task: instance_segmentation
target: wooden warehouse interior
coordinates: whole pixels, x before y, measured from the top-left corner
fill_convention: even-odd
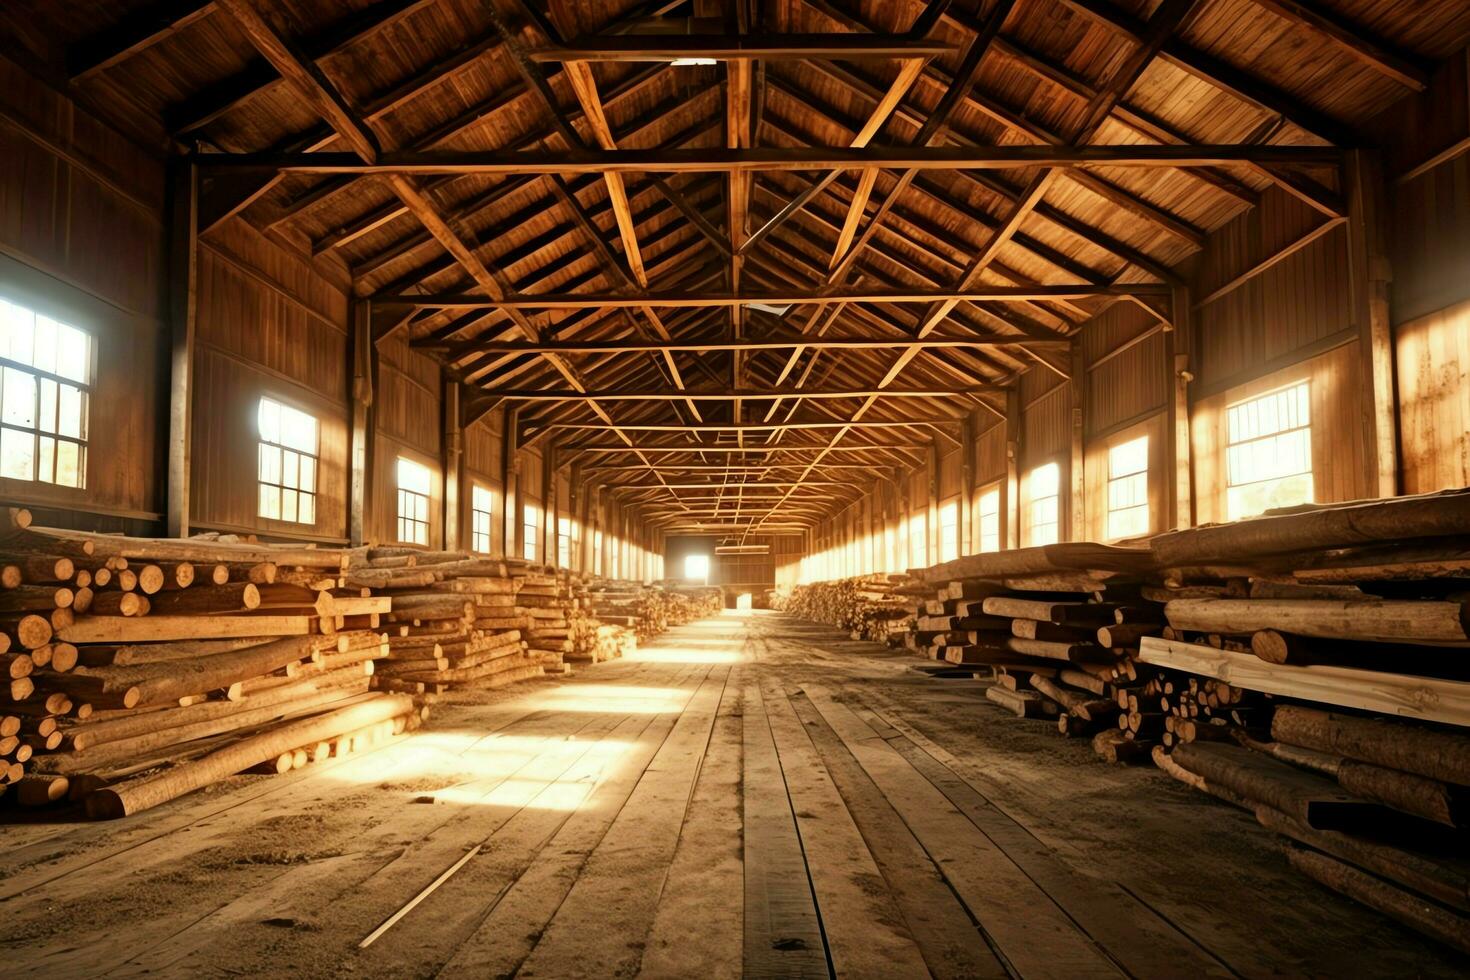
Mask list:
[[[0,665],[0,963],[6,976],[1062,976],[1457,975],[1470,963],[1470,3],[1446,0],[7,0],[0,26]]]

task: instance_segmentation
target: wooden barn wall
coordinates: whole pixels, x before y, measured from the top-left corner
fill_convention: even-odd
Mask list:
[[[1084,324],[1079,338],[1087,374],[1085,387],[1084,420],[1088,439],[1103,435],[1120,426],[1133,424],[1148,415],[1163,410],[1169,397],[1170,375],[1166,361],[1166,338],[1156,319],[1134,303],[1118,302]]]
[[[1372,496],[1365,469],[1366,431],[1362,424],[1358,396],[1361,389],[1361,367],[1357,341],[1200,400],[1192,407],[1196,518],[1198,523],[1226,521],[1225,409],[1231,404],[1306,380],[1310,383],[1311,446],[1314,475],[1314,499],[1318,502],[1344,501]]]
[[[1212,389],[1233,384],[1307,356],[1342,332],[1355,329],[1352,313],[1346,226],[1340,226],[1220,298],[1196,309],[1192,368],[1197,388]],[[1260,206],[1244,212],[1210,235],[1207,247],[1199,256],[1192,287],[1195,303],[1322,224],[1323,215],[1274,187],[1261,194]]]
[[[1462,152],[1417,175],[1397,180],[1447,148],[1470,140],[1470,51],[1442,65],[1426,95],[1383,117],[1392,220],[1391,255],[1392,270],[1391,315],[1394,324],[1402,493],[1420,493],[1470,485],[1470,265],[1470,153]]]
[[[773,583],[776,588],[789,588],[800,583],[801,561],[805,554],[805,545],[802,535],[782,535],[771,537],[771,555],[773,563]]]
[[[263,238],[243,221],[231,221],[199,244],[191,492],[192,523],[202,528],[260,533],[274,537],[346,540],[350,430],[346,292],[317,274],[309,265]],[[316,521],[309,526],[258,517],[257,481],[258,404],[266,396],[313,416],[319,421],[319,461],[316,491]]]
[[[1004,422],[996,418],[993,424],[979,432],[976,437],[975,470],[975,483],[977,487],[982,487],[1004,478],[1007,470],[1006,441],[1006,428]]]
[[[441,451],[441,397],[440,366],[436,361],[410,348],[405,340],[395,336],[378,343],[379,365],[374,407],[376,428],[372,465],[372,499],[366,524],[368,539],[380,542],[397,542],[397,459],[401,456],[428,467],[432,475],[431,486],[429,548],[443,546],[442,500],[443,490]]]
[[[461,512],[462,543],[467,548],[471,546],[473,486],[477,484],[490,490],[492,507],[491,528],[491,554],[505,554],[504,545],[503,450],[504,412],[496,408],[465,430],[463,438],[463,486],[461,492]]]
[[[165,461],[164,406],[160,396],[167,377],[167,331],[163,316],[165,170],[162,163],[0,55],[0,295],[87,331],[95,340],[96,368],[89,411],[91,425],[85,490],[27,481],[0,480],[0,493],[9,501],[32,507],[40,521],[84,528],[152,533],[160,532]]]

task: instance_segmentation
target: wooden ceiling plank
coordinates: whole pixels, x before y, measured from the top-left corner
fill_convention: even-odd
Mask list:
[[[214,0],[164,0],[128,14],[120,21],[104,30],[71,46],[66,54],[68,76],[72,84],[84,82],[96,75],[123,62],[207,17],[215,8]]]

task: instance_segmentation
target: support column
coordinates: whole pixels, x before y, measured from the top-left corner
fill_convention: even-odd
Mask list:
[[[1020,548],[1021,532],[1020,467],[1022,447],[1022,413],[1019,388],[1013,385],[1006,393],[1005,425],[1006,429],[1005,529],[1005,546],[1010,549]]]
[[[973,513],[975,486],[975,441],[976,411],[971,411],[962,419],[960,431],[961,446],[960,455],[960,501],[958,507],[958,554],[962,556],[978,552],[978,544],[975,537]]]
[[[463,430],[460,425],[460,405],[461,389],[458,381],[445,377],[443,383],[442,415],[444,428],[443,439],[443,486],[444,508],[443,521],[445,550],[456,551],[462,549],[462,509],[461,496],[463,449]]]
[[[512,406],[505,409],[503,430],[502,465],[504,548],[506,557],[520,558],[523,554],[519,491],[519,406]]]
[[[1346,171],[1349,218],[1349,264],[1351,280],[1353,317],[1358,327],[1364,424],[1367,441],[1367,473],[1369,490],[1379,497],[1396,496],[1399,491],[1398,445],[1394,351],[1388,292],[1393,277],[1387,250],[1385,189],[1379,153],[1360,149],[1348,151]]]
[[[569,470],[569,490],[568,513],[573,533],[569,540],[569,569],[580,572],[584,567],[582,548],[586,532],[583,512],[585,507],[584,495],[579,485],[581,480],[582,463],[579,458],[571,464]]]
[[[939,522],[938,517],[939,503],[940,463],[941,455],[937,436],[929,446],[928,479],[928,492],[926,526],[927,537],[926,560],[930,566],[939,563],[941,551]]]
[[[192,163],[176,161],[171,175],[169,241],[169,314],[171,333],[166,531],[169,537],[188,537],[191,532],[191,506],[192,374],[197,312],[198,172]]]
[[[1165,459],[1168,510],[1164,527],[1180,528],[1194,526],[1193,500],[1192,443],[1188,386],[1193,377],[1189,369],[1189,349],[1192,336],[1192,296],[1188,287],[1180,286],[1172,290],[1173,329],[1164,333],[1166,367],[1170,375],[1170,388],[1166,436],[1168,443]]]
[[[352,373],[352,422],[350,452],[349,522],[348,535],[352,545],[360,546],[366,543],[371,491],[372,444],[375,437],[375,414],[372,410],[377,370],[377,353],[373,340],[371,322],[371,300],[358,299],[353,301],[350,346]]]
[[[1068,533],[1065,540],[1082,541],[1088,537],[1086,522],[1085,453],[1085,434],[1086,365],[1080,340],[1074,339],[1070,351],[1071,436],[1070,445],[1070,480]]]
[[[542,501],[540,557],[543,565],[554,566],[558,563],[557,530],[558,506],[555,479],[555,447],[549,444],[544,447],[542,454]]]

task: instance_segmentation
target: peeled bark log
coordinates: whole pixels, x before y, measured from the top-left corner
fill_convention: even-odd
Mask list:
[[[139,812],[168,801],[307,743],[336,737],[347,731],[386,721],[414,710],[412,699],[403,695],[381,695],[364,702],[318,716],[287,724],[220,749],[198,760],[154,776],[123,782],[95,792],[86,801],[88,814],[95,819],[113,819]]]
[[[1312,637],[1394,643],[1470,646],[1470,634],[1467,630],[1465,604],[1452,601],[1411,601],[1377,600],[1349,601],[1319,600],[1182,599],[1170,601],[1164,610],[1172,628],[1207,633],[1248,634],[1261,630],[1273,629]]]
[[[1294,847],[1288,850],[1288,858],[1293,868],[1313,878],[1323,885],[1376,910],[1438,941],[1470,954],[1470,918],[1444,909],[1349,865],[1315,851]]]
[[[1283,705],[1276,710],[1271,727],[1272,737],[1279,741],[1327,752],[1461,786],[1470,786],[1470,737],[1457,733],[1424,728],[1400,722],[1343,715],[1296,705]]]
[[[161,593],[151,599],[153,608],[159,615],[204,614],[225,614],[256,609],[262,604],[259,588],[253,583],[243,582],[222,585],[196,586],[183,590]]]

